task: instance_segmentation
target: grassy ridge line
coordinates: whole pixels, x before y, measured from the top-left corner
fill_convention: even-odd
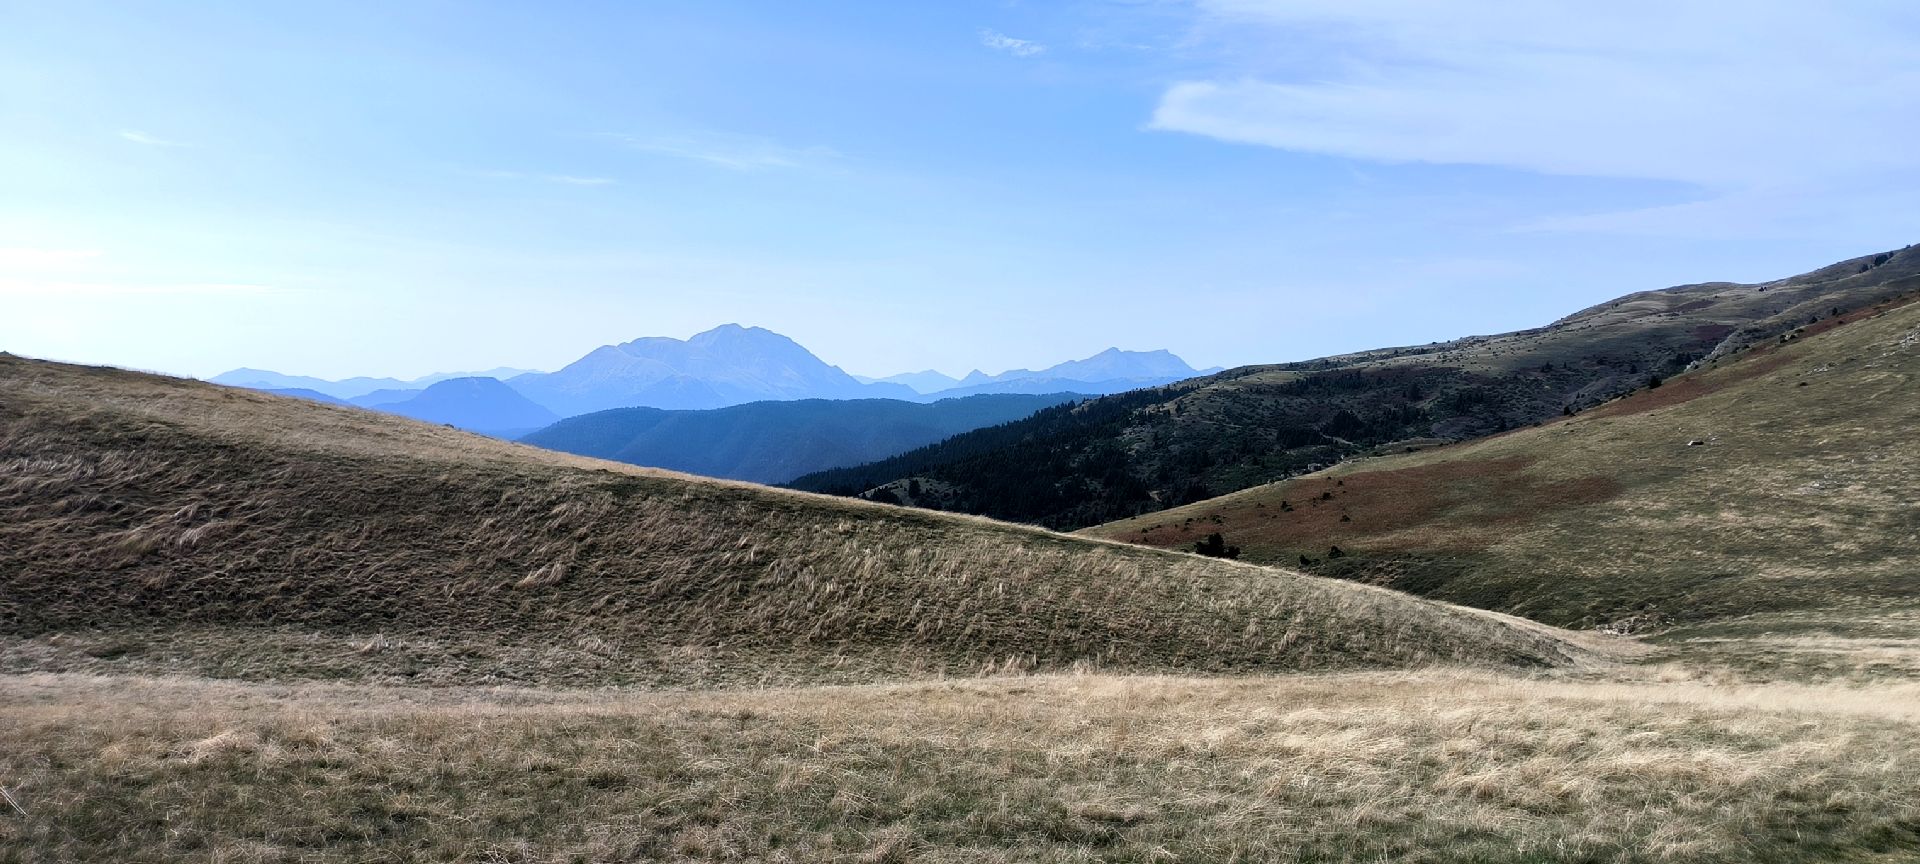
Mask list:
[[[1217,530],[1257,561],[1298,563],[1304,555],[1316,570],[1565,625],[1642,627],[1754,614],[1823,611],[1865,619],[1890,609],[1919,606],[1920,524],[1911,503],[1920,497],[1920,455],[1903,436],[1920,425],[1920,405],[1912,388],[1920,374],[1920,307],[1909,298],[1831,318],[1573,418],[1450,447],[1353,461],[1323,472],[1089,530],[1090,534],[1167,547],[1186,545]]]
[[[0,773],[29,815],[0,816],[0,861],[53,860],[299,862],[394,860],[624,861],[628,860],[1009,861],[1299,860],[1327,862],[1777,862],[1904,859],[1920,849],[1920,695],[1911,683],[1873,688],[1779,686],[1721,689],[1687,681],[1555,681],[1431,669],[1424,672],[1221,678],[1057,676],[757,692],[652,694],[304,686],[69,676],[0,677]]]
[[[1273,570],[1103,543],[998,523],[692,478],[554,454],[388,417],[180,380],[8,358],[0,365],[0,629],[37,668],[151,668],[253,677],[410,677],[443,683],[501,680],[689,684],[815,680],[1073,666],[1139,670],[1299,669],[1453,663],[1550,667],[1579,661],[1588,651],[1550,633],[1388,592]],[[101,627],[129,634],[103,643],[83,632]]]

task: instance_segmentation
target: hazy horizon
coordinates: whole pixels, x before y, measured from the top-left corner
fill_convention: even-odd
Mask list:
[[[1915,241],[1920,221],[1906,194],[1920,177],[1920,11],[1894,3],[1802,4],[1426,4],[1408,0],[895,4],[595,3],[553,7],[349,3],[266,9],[249,4],[0,3],[0,302],[0,351],[205,377],[242,366],[329,378],[416,375],[506,366],[554,370],[596,346],[647,336],[684,337],[728,321],[766,326],[857,375],[1037,368],[1115,347],[1170,350],[1197,368],[1276,362],[1533,327],[1619,294],[1699,281],[1766,281]]]
[[[933,372],[958,380],[977,371],[992,376],[1018,371],[1034,371],[1069,362],[1091,359],[1108,351],[1119,351],[1129,353],[1150,353],[1167,349],[1109,346],[1085,356],[1063,357],[1036,367],[1010,367],[994,369],[974,366],[957,371],[934,369],[891,370],[871,374],[863,370],[849,369],[826,358],[819,358],[831,365],[838,366],[848,374],[877,380],[902,375],[914,375]],[[481,373],[503,369],[513,369],[519,372],[552,372],[569,364],[563,363],[549,369],[535,369],[526,367],[494,366],[485,368],[437,369],[415,374],[365,374],[342,376],[318,376],[291,369],[276,369],[244,364],[205,375],[190,375],[186,377],[208,378],[246,369],[279,373],[284,375],[314,377],[337,381],[354,378],[394,378],[404,381],[451,373]],[[724,327],[735,326],[747,329],[764,329],[783,336],[775,328],[744,322],[724,322],[684,336],[665,334],[649,334],[655,337],[663,336],[683,342],[695,335]],[[1212,368],[1193,363],[1175,352],[1169,352],[1196,370]],[[584,346],[580,352],[582,356],[601,346]],[[70,358],[38,358],[71,362]],[[141,371],[167,372],[167,370],[143,369]],[[809,346],[801,345],[817,355]]]

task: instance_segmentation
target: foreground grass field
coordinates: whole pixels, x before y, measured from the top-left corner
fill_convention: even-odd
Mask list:
[[[232,862],[753,860],[758,861],[1900,861],[1920,853],[1920,687],[1710,683],[1667,669],[1638,668],[1610,679],[1528,679],[1487,672],[1443,671],[1217,678],[1045,676],[745,692],[637,693],[301,686],[47,675],[0,678],[0,775],[25,811],[0,816],[0,861]]]

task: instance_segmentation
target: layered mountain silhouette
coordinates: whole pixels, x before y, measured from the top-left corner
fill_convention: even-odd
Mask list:
[[[469,377],[440,381],[429,386],[415,396],[404,401],[376,406],[376,410],[501,437],[511,437],[541,428],[559,419],[555,413],[528,399],[497,379],[489,377]]]
[[[620,408],[644,407],[666,410],[705,410],[763,401],[883,399],[922,402],[984,394],[1107,394],[1170,383],[1219,370],[1196,370],[1170,352],[1109,349],[1091,357],[1036,370],[1018,369],[992,375],[976,370],[961,380],[930,370],[875,379],[852,375],[826,362],[790,338],[763,328],[726,324],[685,339],[651,337],[600,347],[551,374],[506,368],[485,373],[432,375],[412,380],[364,377],[335,381],[250,368],[237,369],[212,378],[212,382],[299,395],[311,394],[364,407],[407,413],[396,407],[426,396],[431,385],[457,379],[497,379],[526,400],[561,418]],[[497,401],[488,411],[532,416],[491,387],[484,396],[469,383],[470,398]],[[510,427],[469,425],[470,416],[449,419],[433,408],[438,421],[491,432]],[[442,393],[425,404],[441,405]],[[497,419],[482,411],[482,423]]]
[[[424,388],[405,388],[401,389],[385,388],[349,398],[345,400],[348,404],[364,407],[376,407],[405,401],[413,398],[421,394]]]
[[[308,376],[292,375],[266,370],[242,367],[207,379],[212,383],[270,391],[307,390],[339,400],[353,401],[378,391],[403,391],[408,394],[387,401],[399,401],[439,381],[470,377],[489,377],[503,380],[528,373],[533,370],[505,367],[482,371],[436,373],[409,380],[386,377],[357,377],[339,380],[331,380]]]
[[[329,404],[364,408],[503,438],[513,438],[542,428],[560,419],[558,415],[521,395],[494,377],[465,377],[442,380],[419,390],[383,390],[350,399],[342,399],[307,388],[264,388],[265,392]]]
[[[967,431],[1021,419],[1041,409],[1083,398],[1075,393],[1045,395],[990,394],[920,403],[883,399],[763,401],[709,410],[616,409],[573,417],[521,438],[523,442],[549,449],[701,475],[775,484],[812,472],[874,461]]]
[[[305,388],[252,388],[279,395],[305,399],[328,404],[345,405],[354,404],[349,401],[337,398],[321,392]]]
[[[514,389],[565,417],[616,408],[709,409],[755,401],[801,399],[912,398],[919,395],[910,388],[895,384],[865,384],[819,358],[789,338],[762,328],[727,324],[682,340],[654,336],[601,347],[556,372],[521,375],[508,381]]]
[[[886,383],[903,385],[923,395],[929,395],[954,388],[959,385],[959,380],[938,371],[929,369],[918,372],[902,373],[879,378],[856,375],[852,376],[863,383]]]
[[[1128,351],[1110,348],[1086,359],[1065,362],[1040,370],[1015,369],[993,376],[976,369],[947,390],[937,391],[939,397],[948,397],[987,393],[1041,393],[1065,391],[1104,395],[1157,386],[1218,372],[1220,368],[1197,370],[1169,351]]]

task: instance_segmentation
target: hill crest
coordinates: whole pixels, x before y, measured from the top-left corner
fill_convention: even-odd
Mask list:
[[[1287,572],[1060,535],[1030,528],[711,480],[567,456],[374,413],[157,376],[9,358],[0,363],[0,565],[0,627],[14,656],[39,658],[37,668],[170,670],[256,678],[345,677],[454,683],[699,684],[872,679],[899,675],[1088,665],[1114,670],[1235,670],[1404,666],[1438,662],[1531,666],[1580,662],[1587,652],[1566,637],[1507,619]],[[89,655],[100,640],[59,638],[72,631],[121,635],[139,650]]]

